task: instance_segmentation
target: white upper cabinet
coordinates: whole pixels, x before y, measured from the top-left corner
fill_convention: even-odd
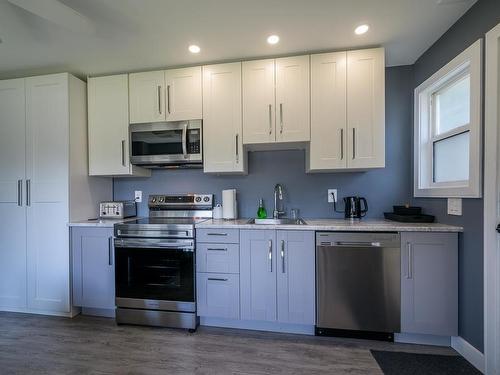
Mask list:
[[[383,48],[347,51],[347,133],[348,155],[348,168],[357,169],[385,167],[385,61]]]
[[[202,67],[194,67],[175,69],[165,71],[166,93],[166,121],[175,121],[201,119],[202,115]]]
[[[311,139],[309,151],[309,163],[306,163],[308,171],[338,169],[347,167],[347,158],[346,137],[347,127],[346,104],[346,81],[347,77],[346,60],[346,52],[331,53],[311,55]]]
[[[385,73],[384,48],[311,55],[311,140],[307,154],[307,171],[360,170],[385,166]]]
[[[204,171],[212,173],[246,173],[246,162],[242,144],[242,115],[241,92],[241,62],[203,66],[203,99]]]
[[[164,71],[154,71],[150,72],[134,73],[129,75],[129,85],[130,123],[142,123],[161,122],[166,120],[165,99],[165,75]]]
[[[268,60],[248,61],[242,63],[243,113],[243,144],[249,144],[269,143],[275,141],[275,59]]]
[[[93,78],[88,78],[88,127],[89,149],[89,176],[150,176],[150,171],[130,165],[129,122],[129,113],[128,109],[129,101],[129,83],[127,74]]]
[[[279,142],[301,142],[310,140],[310,86],[309,55],[299,56],[276,59],[276,140]]]

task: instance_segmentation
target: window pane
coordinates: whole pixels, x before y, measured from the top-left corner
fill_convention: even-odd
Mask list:
[[[469,151],[470,133],[469,131],[438,141],[434,143],[434,182],[443,182],[464,181],[469,179]]]
[[[458,127],[468,124],[470,121],[470,76],[467,75],[450,86],[446,87],[435,93],[436,111],[436,121],[437,119],[436,133],[439,135]]]

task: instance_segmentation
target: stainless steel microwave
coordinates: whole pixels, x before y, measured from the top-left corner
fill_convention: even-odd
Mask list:
[[[131,163],[137,165],[148,168],[190,168],[201,168],[203,163],[202,152],[202,120],[193,120],[189,121],[167,122],[162,123],[130,124],[131,159]]]

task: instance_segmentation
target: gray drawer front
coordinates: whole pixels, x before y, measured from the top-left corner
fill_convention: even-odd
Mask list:
[[[197,273],[197,312],[200,317],[209,317],[229,319],[240,319],[240,314],[239,279],[239,275],[229,274],[201,273]]]
[[[217,243],[198,243],[196,250],[196,262],[197,272],[218,273],[228,273],[239,274],[239,244]]]
[[[197,242],[202,243],[239,243],[239,229],[196,229],[196,238]]]

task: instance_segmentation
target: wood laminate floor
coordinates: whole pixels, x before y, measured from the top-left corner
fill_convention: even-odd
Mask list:
[[[10,313],[0,313],[0,374],[244,374],[382,374],[369,349],[402,351],[435,354],[458,355],[452,349],[446,348],[346,339],[330,338],[201,327],[193,334],[180,330],[130,326],[117,326],[113,319],[79,316],[73,319]]]

